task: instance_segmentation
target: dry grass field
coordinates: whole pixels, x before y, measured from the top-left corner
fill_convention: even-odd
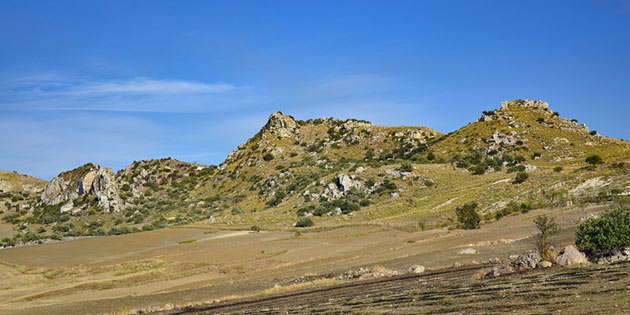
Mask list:
[[[517,254],[532,247],[530,238],[536,230],[531,219],[543,213],[555,216],[563,229],[557,240],[558,245],[573,243],[574,230],[581,217],[603,211],[606,207],[583,208],[575,207],[531,211],[526,214],[511,216],[484,225],[478,230],[455,230],[439,229],[415,232],[403,231],[383,225],[365,225],[300,234],[281,231],[259,232],[227,230],[219,231],[200,226],[173,228],[118,236],[86,238],[58,243],[0,250],[0,312],[10,314],[42,314],[121,313],[171,304],[178,305],[200,304],[217,299],[224,301],[332,285],[344,285],[356,280],[337,280],[337,275],[360,267],[396,271],[403,275],[411,265],[420,264],[434,271],[451,266],[456,262],[476,268],[477,264],[494,257],[503,258],[510,254]],[[479,252],[470,256],[459,254],[460,249],[473,247]],[[295,280],[304,276],[315,281],[296,284]]]

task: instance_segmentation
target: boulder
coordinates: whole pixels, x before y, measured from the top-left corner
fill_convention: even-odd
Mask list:
[[[484,278],[492,278],[497,277],[508,274],[513,273],[514,271],[513,267],[509,265],[507,265],[503,266],[493,267],[490,272],[485,275]]]
[[[562,250],[556,260],[557,265],[567,266],[567,267],[571,266],[584,264],[588,264],[588,260],[585,254],[579,251],[576,247],[572,245],[568,245]]]
[[[409,272],[411,273],[415,273],[417,274],[426,272],[425,271],[425,267],[421,265],[414,265],[410,267]]]
[[[470,255],[477,254],[478,252],[476,249],[472,248],[467,248],[460,250],[458,253],[461,255]]]
[[[538,263],[538,267],[541,268],[547,268],[552,267],[552,263],[548,261],[542,261]]]

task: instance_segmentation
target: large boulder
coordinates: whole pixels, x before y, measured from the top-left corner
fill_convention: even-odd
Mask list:
[[[556,264],[564,266],[571,266],[585,264],[589,263],[587,258],[585,254],[579,251],[576,247],[572,245],[568,245],[562,250],[556,260]]]

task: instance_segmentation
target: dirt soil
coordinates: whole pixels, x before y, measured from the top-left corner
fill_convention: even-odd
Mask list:
[[[630,262],[607,266],[585,266],[567,269],[558,267],[545,270],[538,270],[491,279],[474,280],[483,267],[478,266],[446,269],[418,275],[412,274],[371,281],[359,281],[349,284],[252,299],[244,299],[165,312],[161,314],[316,314],[346,313],[357,314],[419,314],[423,313],[456,314],[466,313],[485,314],[497,313],[542,314],[556,313],[581,314],[626,314],[630,309]]]
[[[531,237],[536,230],[532,221],[535,216],[545,213],[556,217],[563,230],[556,240],[559,246],[572,243],[576,226],[582,217],[603,211],[606,207],[537,210],[485,224],[478,230],[437,230],[408,232],[375,225],[361,226],[295,235],[289,232],[214,231],[202,228],[175,228],[118,236],[81,239],[67,242],[0,250],[0,313],[15,314],[48,314],[125,313],[140,309],[155,309],[167,305],[200,305],[219,299],[225,303],[245,298],[262,297],[308,289],[352,284],[356,281],[336,280],[336,275],[362,267],[406,273],[411,265],[423,265],[429,269],[427,275],[416,279],[414,283],[457,262],[467,267],[441,278],[446,280],[434,284],[446,288],[448,277],[453,277],[452,290],[454,296],[467,285],[474,270],[491,258],[503,258],[533,247]],[[442,302],[432,308],[427,308],[428,312],[448,311]],[[296,279],[302,277],[322,280],[296,285]],[[351,307],[341,309],[323,308],[323,312],[356,311]],[[464,248],[474,248],[478,252],[471,255],[459,254]],[[414,308],[414,303],[400,305],[401,312],[416,313],[417,309],[404,311],[404,305]],[[386,284],[406,283],[406,275]],[[374,312],[388,312],[385,304],[374,308]],[[307,302],[303,312],[318,311],[310,308]],[[237,306],[225,312],[242,312]],[[390,297],[385,290],[383,298]]]

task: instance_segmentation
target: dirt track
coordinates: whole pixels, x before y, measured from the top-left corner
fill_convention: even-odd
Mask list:
[[[483,267],[477,266],[407,275],[368,281],[359,281],[344,285],[303,291],[260,298],[244,299],[168,312],[163,314],[226,314],[327,313],[403,313],[407,314],[430,313],[506,313],[510,312],[540,314],[559,312],[574,314],[595,314],[627,313],[630,309],[630,262],[609,266],[591,266],[567,269],[557,268],[527,272],[494,279],[473,280],[473,276]]]

